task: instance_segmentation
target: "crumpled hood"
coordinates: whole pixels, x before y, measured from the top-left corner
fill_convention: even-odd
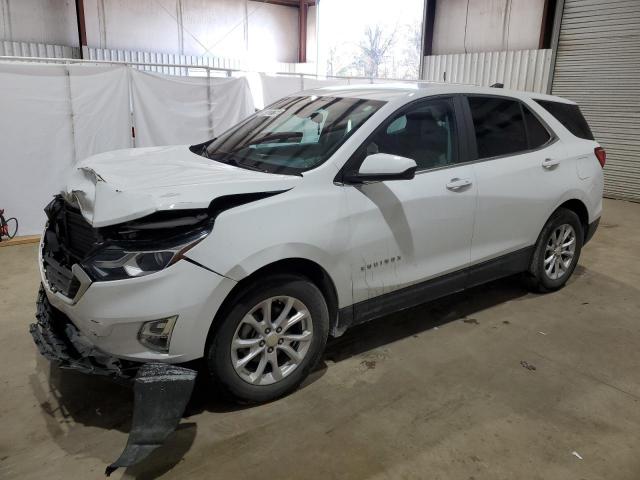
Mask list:
[[[156,147],[120,150],[101,154],[90,157],[76,166],[63,193],[66,200],[79,206],[84,218],[95,227],[102,227],[140,218],[160,210],[207,208],[213,199],[227,195],[236,194],[280,191],[292,188],[302,179],[298,176],[273,174],[244,169],[221,163],[192,153],[187,146]]]

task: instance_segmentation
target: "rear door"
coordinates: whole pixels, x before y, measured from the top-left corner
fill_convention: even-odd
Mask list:
[[[472,132],[470,149],[475,150],[477,160],[474,167],[478,190],[478,202],[471,251],[471,263],[475,264],[518,251],[533,245],[551,210],[565,191],[567,184],[575,174],[575,166],[564,163],[565,151],[563,146],[543,120],[529,107],[519,100],[503,96],[467,95],[469,128]]]

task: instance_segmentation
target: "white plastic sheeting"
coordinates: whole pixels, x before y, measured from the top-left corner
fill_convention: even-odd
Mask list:
[[[43,208],[49,201],[53,193],[59,190],[66,171],[74,162],[74,154],[71,110],[69,100],[69,80],[66,68],[62,66],[22,65],[1,65],[0,71],[0,144],[2,148],[0,178],[0,208],[4,208],[8,216],[17,217],[20,223],[19,235],[37,234],[44,222]]]
[[[135,70],[131,70],[134,120],[137,147],[187,143],[199,143],[214,137],[251,114],[254,110],[253,102],[246,79],[242,78],[217,78],[168,76]]]
[[[265,106],[269,105],[282,98],[300,91],[305,90],[337,85],[349,85],[350,79],[341,79],[331,78],[327,79],[315,78],[310,78],[302,76],[283,76],[277,75],[261,74],[262,90],[263,101]],[[366,84],[372,82],[365,80]]]
[[[123,67],[110,67],[83,65],[71,65],[66,67],[70,73],[71,105],[73,116],[75,159],[80,160],[97,153],[123,148],[128,148],[132,146],[131,128],[131,119],[129,103],[128,69]]]
[[[184,78],[168,77],[138,71],[126,66],[57,65],[0,63],[0,144],[2,148],[0,178],[0,205],[8,215],[18,217],[20,224],[19,235],[38,234],[45,223],[43,208],[54,195],[62,189],[68,172],[76,163],[93,154],[132,146],[131,128],[133,119],[137,131],[136,146],[147,146],[199,142],[221,133],[253,112],[253,103],[246,80],[242,78]]]

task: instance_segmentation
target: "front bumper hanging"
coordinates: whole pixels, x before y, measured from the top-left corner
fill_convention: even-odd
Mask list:
[[[197,373],[195,370],[173,365],[160,363],[149,363],[143,364],[124,361],[114,358],[91,345],[80,333],[70,320],[50,304],[41,285],[37,301],[36,322],[30,325],[30,332],[41,354],[61,368],[75,370],[85,373],[106,376],[121,383],[133,384],[134,396],[133,420],[126,447],[118,459],[106,468],[107,476],[119,467],[127,467],[140,462],[163,443],[179,424],[194,387]]]

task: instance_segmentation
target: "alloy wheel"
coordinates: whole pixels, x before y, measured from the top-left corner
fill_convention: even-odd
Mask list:
[[[309,350],[313,336],[313,326],[309,309],[299,300],[289,296],[278,296],[266,299],[253,307],[241,320],[233,336],[231,348],[231,359],[234,370],[245,381],[253,385],[269,385],[280,381],[289,375],[301,364]]]
[[[549,237],[545,248],[544,261],[544,269],[547,276],[552,280],[556,280],[562,277],[569,271],[575,255],[576,243],[576,236],[575,229],[569,224],[564,224],[555,228]]]

